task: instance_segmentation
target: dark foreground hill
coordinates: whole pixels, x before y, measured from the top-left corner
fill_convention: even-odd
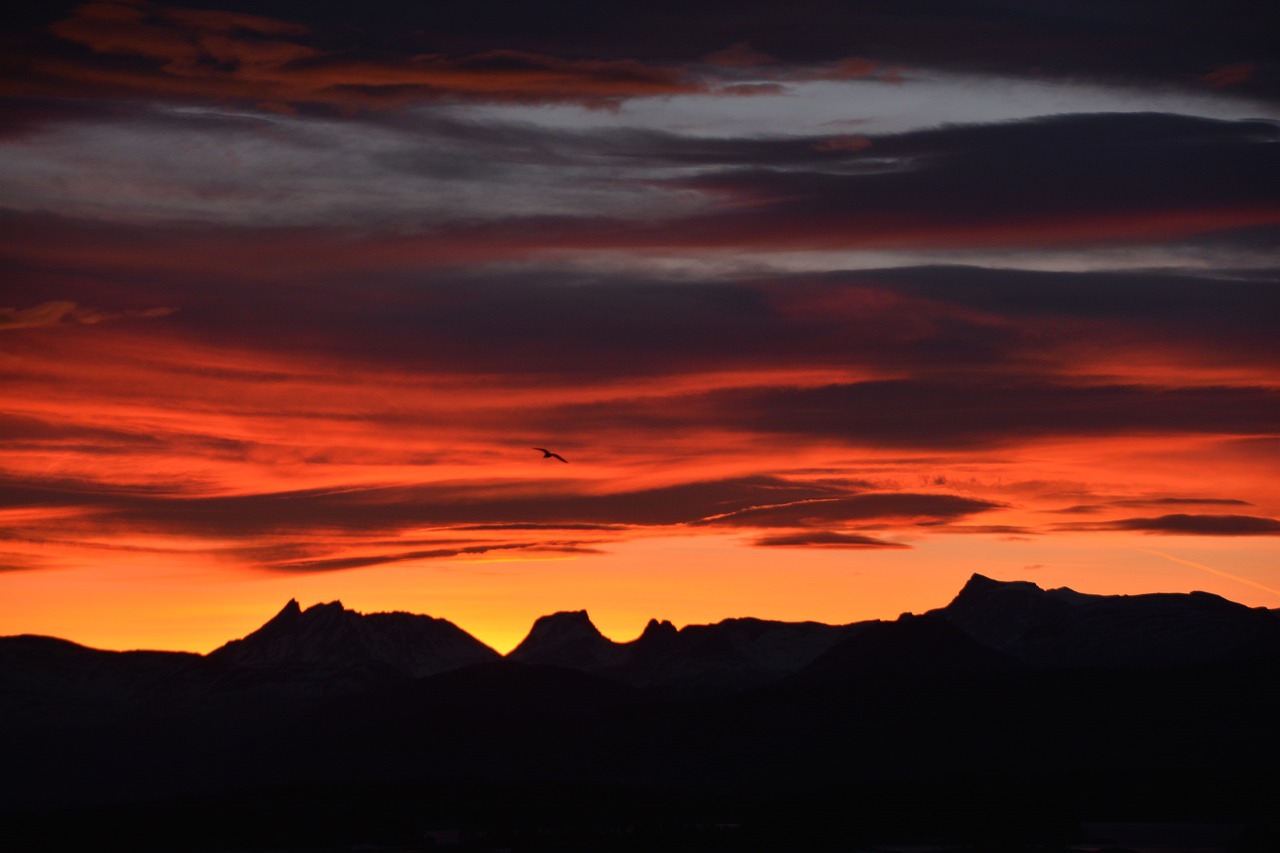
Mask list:
[[[260,630],[207,656],[157,652],[106,653],[43,637],[0,637],[0,847],[7,849],[231,850],[236,849],[421,849],[457,842],[457,849],[570,850],[873,849],[877,843],[908,842],[972,849],[1124,849],[1089,827],[1099,824],[1199,826],[1216,840],[1173,849],[1264,850],[1276,842],[1275,803],[1280,801],[1274,726],[1280,715],[1280,615],[1203,594],[1112,597],[974,577],[949,606],[920,615],[841,626],[742,619],[680,629],[655,621],[634,643],[612,643],[580,612],[544,617],[506,660],[445,621],[404,614],[356,614],[335,603],[302,610],[293,602]]]

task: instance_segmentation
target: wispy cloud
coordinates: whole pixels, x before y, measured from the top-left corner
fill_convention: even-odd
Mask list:
[[[1241,584],[1248,585],[1280,597],[1280,590],[1252,579],[1244,577],[1209,566],[1199,562],[1188,560],[1159,551],[1144,548],[1139,550],[1179,564],[1189,566],[1219,577],[1224,577]]]
[[[71,301],[49,301],[27,308],[0,307],[0,331],[51,327],[76,324],[92,325],[107,321],[127,318],[152,319],[168,316],[176,309],[168,308],[136,309],[117,311],[105,311],[81,307]]]
[[[866,535],[825,530],[804,530],[797,532],[764,536],[754,539],[753,544],[760,547],[808,547],[854,549],[895,549],[910,548],[906,544],[894,542]]]

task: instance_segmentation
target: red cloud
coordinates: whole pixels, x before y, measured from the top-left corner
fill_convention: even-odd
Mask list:
[[[632,97],[699,91],[705,88],[680,69],[628,60],[568,60],[530,53],[498,51],[460,57],[433,55],[379,59],[339,59],[299,40],[311,32],[303,25],[264,17],[211,10],[174,9],[150,3],[105,2],[80,5],[69,18],[52,26],[53,35],[85,46],[95,53],[134,58],[134,64],[105,66],[92,61],[33,59],[29,67],[50,84],[78,92],[82,87],[219,99],[235,98],[283,105],[301,103],[365,106],[390,106],[418,98],[454,97],[512,101],[574,101],[596,104]],[[26,87],[47,92],[48,85]]]
[[[813,144],[813,149],[821,152],[836,151],[859,151],[869,149],[872,145],[871,140],[864,136],[852,135],[843,135],[822,140]]]
[[[1220,89],[1242,84],[1254,78],[1260,68],[1256,63],[1246,61],[1220,67],[1201,76],[1200,80],[1214,89]]]
[[[45,328],[74,323],[89,325],[127,317],[149,319],[163,317],[174,312],[171,308],[162,308],[109,312],[79,307],[74,301],[56,300],[42,303],[33,307],[22,309],[8,307],[0,308],[0,331],[33,328]]]

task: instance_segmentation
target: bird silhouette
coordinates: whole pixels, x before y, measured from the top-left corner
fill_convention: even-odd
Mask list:
[[[567,464],[567,460],[558,454],[544,448],[539,447],[535,447],[531,449],[537,450],[543,453],[543,458],[555,458],[562,462]]]

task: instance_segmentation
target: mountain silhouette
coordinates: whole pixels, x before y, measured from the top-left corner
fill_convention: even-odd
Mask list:
[[[574,670],[639,688],[692,697],[761,687],[797,676],[818,680],[875,673],[992,672],[1016,669],[1108,668],[1212,665],[1280,656],[1280,611],[1247,607],[1210,594],[1091,595],[1063,588],[1046,590],[1026,581],[998,581],[975,573],[947,606],[923,614],[844,625],[737,618],[681,628],[652,618],[639,638],[622,644],[603,636],[583,609],[539,617],[524,640],[505,658],[448,620],[401,612],[360,614],[335,601],[302,609],[294,599],[258,629],[205,655],[156,651],[106,652],[45,636],[0,637],[0,667],[10,691],[50,703],[58,697],[115,702],[147,697],[281,692],[284,684],[328,685],[325,695],[358,692],[386,679],[417,679],[499,661]]]
[[[814,622],[790,623],[747,618],[730,619],[711,625],[696,625],[678,629],[668,621],[650,620],[639,639],[621,644],[602,636],[585,611],[555,613],[537,620],[527,637],[508,656],[509,660],[577,669],[638,687],[658,689],[683,695],[698,695],[749,688],[775,681],[802,668],[848,632],[848,626],[832,626]]]
[[[834,626],[813,622],[792,623],[749,618],[733,618],[709,625],[691,625],[677,630],[669,623],[651,621],[641,637],[627,645],[624,657],[613,666],[599,670],[599,674],[637,686],[662,690],[681,695],[704,695],[753,688],[776,682],[804,667],[852,630],[851,626]]]
[[[98,850],[109,832],[118,849],[342,849],[375,840],[388,849],[419,850],[431,846],[403,828],[428,821],[517,834],[473,840],[472,849],[780,849],[796,846],[818,849],[873,849],[877,839],[965,838],[966,849],[990,849],[995,826],[1005,849],[1069,849],[1061,832],[1085,819],[1198,820],[1251,827],[1264,841],[1235,851],[1274,849],[1266,822],[1280,793],[1280,781],[1254,772],[1280,761],[1272,733],[1280,704],[1280,613],[1203,594],[1093,595],[974,575],[948,605],[917,615],[840,625],[741,618],[681,627],[653,618],[639,638],[620,644],[600,634],[584,610],[544,615],[506,658],[445,620],[405,613],[358,614],[335,602],[302,608],[293,600],[257,630],[208,654],[99,651],[47,636],[0,636],[0,842],[9,849]],[[759,834],[751,844],[706,838],[692,815],[723,815]],[[631,826],[677,827],[686,835],[621,841]],[[155,817],[202,829],[186,844],[161,828]],[[849,826],[887,834],[849,841]]]
[[[977,641],[1027,664],[1042,667],[1070,667],[1167,666],[1215,663],[1280,654],[1280,612],[1248,607],[1205,592],[1119,596],[1088,595],[1064,588],[1044,590],[1029,582],[999,582],[975,573],[952,602],[936,613]]]
[[[247,637],[231,641],[209,654],[210,659],[241,666],[318,665],[332,667],[381,666],[408,677],[421,677],[501,658],[499,654],[447,620],[400,612],[364,614],[345,609],[339,601],[314,605],[303,612],[296,600],[290,600],[277,615]]]
[[[537,619],[528,635],[507,657],[511,660],[524,663],[543,664],[594,672],[620,662],[626,654],[626,646],[612,641],[603,636],[592,622],[585,610],[561,612]]]

